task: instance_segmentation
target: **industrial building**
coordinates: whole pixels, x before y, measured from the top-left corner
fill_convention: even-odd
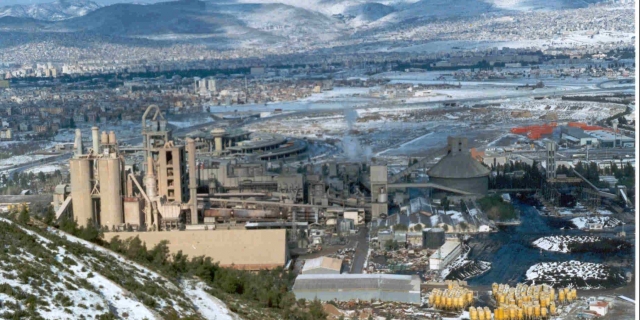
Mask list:
[[[460,256],[462,252],[462,247],[460,241],[456,239],[447,239],[444,243],[429,259],[430,270],[441,270],[445,268],[452,262]]]
[[[595,130],[593,131],[588,131],[589,135],[597,139],[600,147],[609,148],[614,147],[635,148],[635,139],[616,133],[604,130]]]
[[[97,127],[92,127],[92,146],[85,149],[83,145],[81,131],[76,129],[75,152],[70,162],[70,189],[63,185],[56,189],[54,200],[57,218],[67,211],[70,203],[74,218],[81,227],[90,223],[112,230],[123,230],[131,227],[141,230],[156,230],[177,227],[180,223],[198,224],[198,217],[196,189],[195,141],[187,139],[187,146],[175,145],[171,137],[171,131],[167,129],[165,120],[157,106],[151,105],[144,114],[142,120],[143,149],[146,162],[146,173],[144,177],[144,189],[140,183],[142,176],[131,167],[125,166],[124,156],[120,152],[114,132],[100,134]],[[155,111],[149,126],[146,118],[149,113]]]
[[[430,182],[443,186],[468,192],[477,195],[485,195],[488,191],[488,185],[490,170],[471,156],[468,146],[468,139],[459,137],[448,137],[448,153],[434,166],[427,172]],[[447,192],[438,190],[433,193],[436,199],[438,194],[443,194]]]
[[[588,145],[592,145],[594,146],[598,144],[598,139],[588,134],[583,130],[575,127],[563,126],[561,129],[561,139],[566,141],[572,144],[583,146]]]
[[[292,290],[295,295],[296,299],[300,299],[313,300],[317,298],[322,301],[339,301],[362,300],[368,301],[373,300],[396,302],[412,304],[421,304],[420,287],[420,278],[416,275],[367,274],[302,274],[297,277]]]
[[[437,249],[441,247],[445,242],[445,233],[444,229],[438,228],[429,228],[422,231],[422,247],[425,249]]]
[[[205,153],[216,156],[244,156],[260,160],[268,161],[295,157],[304,153],[307,151],[307,143],[301,140],[286,138],[282,136],[273,134],[256,134],[237,128],[223,128],[219,127],[209,131],[198,131],[186,135],[196,140],[197,148],[200,153]]]
[[[323,256],[318,258],[310,259],[306,259],[302,270],[302,274],[341,274],[343,260],[341,259],[327,257]]]

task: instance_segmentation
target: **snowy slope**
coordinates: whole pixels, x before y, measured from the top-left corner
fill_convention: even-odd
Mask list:
[[[184,281],[179,287],[167,279],[149,269],[128,260],[106,249],[56,230],[49,229],[42,235],[19,226],[0,217],[0,242],[6,247],[21,248],[16,250],[9,250],[9,257],[0,260],[0,285],[5,284],[18,288],[27,295],[33,295],[41,300],[36,312],[43,318],[77,319],[83,317],[93,317],[110,312],[119,318],[136,319],[160,319],[171,313],[180,317],[192,317],[208,319],[238,319],[222,302],[206,293],[204,284],[194,281]],[[20,303],[20,295],[10,294],[0,293],[0,300]],[[0,307],[0,314],[10,311],[11,306],[5,302]]]
[[[101,7],[101,6],[90,0],[56,0],[55,2],[34,4],[15,5],[0,7],[0,17],[8,16],[26,18],[30,18],[47,21],[57,21],[82,16]]]

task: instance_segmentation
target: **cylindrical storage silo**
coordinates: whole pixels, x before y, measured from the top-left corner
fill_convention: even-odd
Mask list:
[[[382,187],[378,196],[378,203],[387,203],[388,201],[388,194],[387,194],[385,189],[383,188]]]
[[[485,320],[485,315],[483,311],[482,310],[478,310],[478,319],[481,320]],[[486,319],[489,320],[491,319]]]
[[[490,320],[491,318],[491,312],[489,308],[487,307],[485,307],[484,310],[485,315],[485,319],[486,319]]]
[[[93,177],[91,171],[91,161],[88,159],[70,159],[70,171],[71,189],[72,205],[74,218],[79,226],[86,227],[89,220],[93,221],[93,209],[91,195],[91,190],[92,186],[91,181]]]
[[[110,228],[113,226],[120,226],[123,222],[123,208],[121,186],[120,159],[115,158],[102,158],[98,160],[98,167],[100,182],[100,216],[101,220],[100,225],[106,226]]]

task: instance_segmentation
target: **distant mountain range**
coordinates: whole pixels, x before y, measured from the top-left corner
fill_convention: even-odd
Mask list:
[[[590,2],[597,2],[601,0],[379,0],[375,1],[365,0],[212,0],[208,1],[188,0],[142,4],[120,3],[102,7],[91,0],[58,0],[53,3],[0,7],[0,30],[5,32],[16,31],[30,31],[80,32],[161,40],[216,39],[217,43],[238,40],[256,43],[275,43],[281,40],[312,39],[326,41],[352,35],[358,31],[400,27],[404,24],[436,19],[449,19],[478,16],[484,14],[504,14],[526,10],[552,10],[563,8],[585,7]]]
[[[21,18],[29,18],[47,21],[55,21],[64,20],[85,15],[88,13],[100,8],[101,6],[94,2],[89,0],[58,0],[54,2],[47,3],[24,5],[16,5],[0,7],[0,17],[5,17],[7,16]]]

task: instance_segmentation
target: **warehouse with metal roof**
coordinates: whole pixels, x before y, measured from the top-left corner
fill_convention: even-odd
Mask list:
[[[468,147],[468,139],[461,137],[448,137],[448,154],[427,172],[429,177],[430,182],[444,186],[469,192],[473,194],[480,195],[488,194],[488,178],[491,170],[472,157]],[[444,192],[434,190],[434,197],[437,197],[436,192],[441,193]]]
[[[292,290],[295,295],[296,299],[303,299],[312,300],[317,298],[322,301],[328,301],[373,300],[388,301],[415,304],[421,304],[420,291],[420,278],[416,275],[369,274],[302,274],[297,277]]]
[[[310,259],[305,260],[305,262],[302,271],[303,274],[340,274],[341,272],[343,259],[340,259],[323,256],[318,258]]]

